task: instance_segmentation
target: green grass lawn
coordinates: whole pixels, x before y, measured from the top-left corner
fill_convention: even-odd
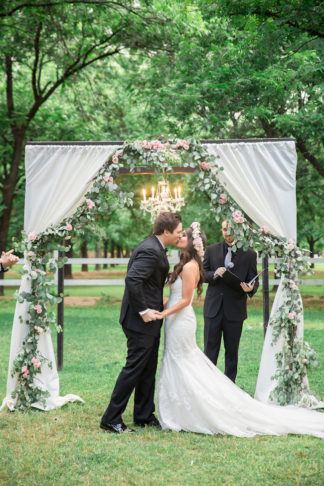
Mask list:
[[[61,394],[78,393],[86,402],[70,404],[50,412],[11,413],[6,411],[0,413],[0,484],[9,485],[181,485],[324,485],[323,440],[305,436],[297,436],[242,438],[226,436],[206,436],[190,433],[179,433],[137,429],[135,435],[118,437],[99,430],[99,421],[106,406],[116,378],[124,362],[126,349],[124,336],[118,322],[119,304],[110,304],[108,298],[99,305],[87,308],[65,307],[64,368],[60,375]],[[250,394],[254,393],[263,340],[262,319],[261,310],[251,308],[242,336],[237,384]],[[0,391],[1,399],[5,394],[5,388],[13,312],[14,306],[12,300],[1,300],[0,321]],[[308,309],[305,314],[305,338],[323,357],[324,335],[321,329],[322,321],[321,311]],[[323,397],[324,364],[309,376],[310,387]],[[197,310],[198,321],[197,340],[201,348],[203,339],[203,319],[201,306]],[[127,424],[132,424],[132,401],[123,416]],[[222,353],[219,364],[222,370],[224,357]]]

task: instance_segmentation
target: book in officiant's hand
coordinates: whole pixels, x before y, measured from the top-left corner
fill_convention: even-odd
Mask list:
[[[225,283],[232,288],[240,292],[245,293],[241,286],[242,280],[237,276],[230,271],[226,270],[223,275],[222,277]],[[252,278],[247,284],[247,285],[251,285],[259,276],[262,272],[261,270],[254,278]]]

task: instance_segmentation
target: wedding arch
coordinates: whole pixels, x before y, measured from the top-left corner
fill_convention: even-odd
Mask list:
[[[14,318],[9,361],[7,392],[1,407],[24,410],[33,407],[48,410],[80,398],[76,395],[59,396],[59,383],[49,325],[55,321],[55,314],[48,312],[47,305],[56,303],[60,300],[49,291],[53,283],[43,269],[47,263],[52,271],[65,264],[65,259],[52,260],[49,255],[54,250],[68,251],[68,247],[62,245],[62,239],[71,239],[71,232],[81,230],[84,223],[107,211],[110,204],[132,205],[132,195],[122,192],[114,180],[121,171],[139,172],[139,163],[158,172],[169,172],[176,165],[193,169],[197,177],[197,190],[207,192],[210,197],[210,207],[217,220],[227,218],[236,235],[238,248],[252,246],[261,255],[278,256],[281,260],[278,270],[280,283],[272,308],[263,348],[255,397],[262,401],[282,404],[297,403],[310,407],[321,406],[309,391],[306,373],[316,359],[315,353],[303,340],[303,313],[301,297],[296,283],[297,273],[306,268],[306,260],[301,250],[295,245],[296,229],[295,175],[297,158],[294,139],[222,141],[216,142],[174,139],[168,140],[138,141],[112,144],[103,142],[34,142],[26,145],[25,237],[22,244],[26,263],[24,267]]]

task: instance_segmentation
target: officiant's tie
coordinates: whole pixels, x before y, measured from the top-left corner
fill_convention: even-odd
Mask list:
[[[229,245],[227,253],[225,257],[224,264],[225,268],[227,268],[232,259],[232,249]]]

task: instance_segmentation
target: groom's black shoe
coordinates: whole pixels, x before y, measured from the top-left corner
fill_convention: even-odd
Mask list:
[[[112,432],[117,434],[128,433],[133,433],[136,431],[128,427],[123,423],[113,424],[107,424],[103,422],[100,423],[100,428],[104,430],[105,431]]]
[[[133,423],[137,426],[144,427],[148,426],[149,427],[154,427],[161,428],[161,426],[159,422],[156,417],[151,417],[153,418],[147,421],[141,422],[143,421],[136,421]]]

